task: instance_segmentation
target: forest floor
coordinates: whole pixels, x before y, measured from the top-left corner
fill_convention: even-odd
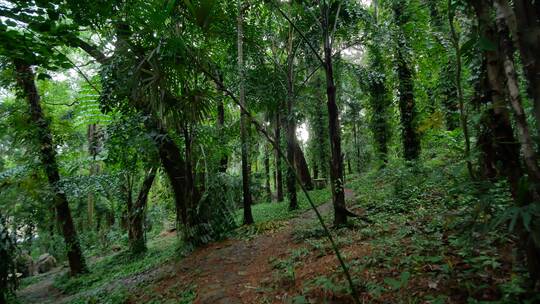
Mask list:
[[[349,268],[362,303],[540,303],[540,295],[523,290],[526,274],[515,253],[516,240],[504,225],[497,228],[491,224],[497,218],[493,211],[481,209],[487,202],[491,210],[503,210],[509,201],[503,185],[482,190],[459,179],[440,178],[451,169],[410,169],[391,168],[366,173],[349,181],[346,193],[348,208],[363,218],[351,218],[347,227],[331,228],[332,234]],[[91,274],[69,279],[63,269],[47,276],[29,280],[18,294],[22,303],[180,303],[211,304],[244,303],[254,304],[275,303],[301,304],[306,303],[353,303],[347,282],[324,232],[304,198],[299,197],[301,209],[293,213],[288,212],[285,203],[266,203],[253,205],[253,210],[256,224],[237,228],[228,239],[199,248],[192,252],[180,252],[176,235],[167,233],[148,239],[148,252],[137,260],[123,252],[103,257],[90,263]],[[329,190],[316,190],[311,193],[326,223],[331,227],[333,214]]]
[[[263,303],[261,297],[268,298],[268,289],[259,285],[272,282],[273,262],[285,256],[298,245],[293,242],[293,228],[307,224],[316,218],[313,210],[308,210],[291,219],[266,222],[255,225],[254,229],[238,229],[242,231],[235,237],[200,248],[181,259],[174,259],[152,268],[113,280],[96,288],[87,288],[83,286],[84,291],[77,293],[77,283],[63,284],[62,277],[67,277],[66,268],[61,266],[48,273],[32,278],[18,293],[18,299],[22,303],[94,303],[89,298],[95,298],[97,302],[101,302],[156,303]],[[167,233],[162,235],[148,247],[169,247],[176,239],[176,233]],[[317,207],[321,215],[329,215],[332,208],[331,200]],[[287,293],[272,295],[279,304],[287,297]],[[346,189],[345,193],[348,200],[353,198],[352,190]],[[106,258],[92,259],[90,269],[98,261]],[[92,284],[92,279],[83,281],[84,285]],[[109,258],[113,261],[117,260],[118,253]],[[329,259],[328,263],[338,263]],[[60,277],[60,287],[58,283]]]
[[[315,212],[311,209],[297,217],[282,223],[263,233],[255,236],[242,239],[231,239],[199,249],[176,265],[176,270],[166,277],[132,296],[129,302],[136,303],[146,303],[154,299],[172,299],[181,300],[185,295],[186,290],[193,290],[195,296],[194,303],[207,304],[262,303],[284,303],[293,299],[285,290],[275,290],[269,287],[274,280],[273,273],[275,266],[273,262],[286,258],[291,250],[298,249],[301,245],[294,241],[294,228],[308,224],[316,218]],[[338,261],[334,257],[330,257],[322,263],[313,264],[304,262],[302,273],[297,277],[297,282],[302,282],[319,268],[325,268],[328,264],[337,265]],[[321,215],[328,215],[333,209],[331,201],[317,207]],[[352,190],[345,189],[346,198],[351,200],[354,196]],[[288,284],[291,282],[282,282]]]

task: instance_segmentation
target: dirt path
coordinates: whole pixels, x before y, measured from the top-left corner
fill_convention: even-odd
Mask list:
[[[131,295],[129,303],[145,303],[152,298],[171,299],[178,298],[182,292],[192,286],[196,286],[196,295],[195,304],[211,304],[260,303],[265,295],[265,289],[260,287],[271,280],[273,271],[270,260],[285,258],[291,249],[301,246],[294,243],[292,239],[293,228],[308,223],[316,218],[315,212],[311,209],[297,217],[288,221],[286,226],[276,231],[260,234],[249,240],[230,239],[201,248],[177,262],[172,261],[153,269],[114,282],[103,287],[101,291],[112,291],[120,287],[126,288]],[[54,278],[59,272],[48,274],[46,278],[20,291],[18,296],[22,303],[66,303],[75,296],[82,295],[65,295],[53,286]],[[321,214],[325,215],[330,213],[333,207],[330,201],[317,208]],[[353,194],[351,190],[345,189],[346,199],[352,198]],[[277,303],[283,303],[282,299],[276,298],[271,301]],[[91,290],[86,292],[95,294],[96,290]]]
[[[175,273],[171,276],[155,283],[151,291],[154,295],[158,294],[165,298],[174,297],[178,292],[180,281],[184,288],[189,285],[197,286],[197,297],[194,304],[213,304],[260,303],[265,292],[263,284],[271,280],[272,270],[271,259],[278,259],[286,257],[291,249],[300,246],[292,241],[293,227],[305,224],[316,218],[314,210],[309,210],[298,217],[290,220],[287,226],[279,231],[261,234],[250,240],[228,240],[210,245],[196,251],[178,263]],[[318,207],[319,212],[324,215],[330,213],[333,207],[330,201]],[[133,298],[133,302],[144,302],[145,296]],[[351,190],[346,189],[346,198],[352,198],[353,194]],[[281,303],[281,299],[273,299],[274,302]]]

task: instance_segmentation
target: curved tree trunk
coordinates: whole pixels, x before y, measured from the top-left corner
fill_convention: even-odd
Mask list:
[[[85,260],[82,253],[77,233],[75,229],[68,201],[65,193],[60,187],[60,176],[51,132],[49,124],[43,113],[40,102],[40,97],[35,84],[34,73],[30,65],[15,59],[16,75],[16,80],[18,85],[24,94],[29,106],[29,111],[32,122],[35,124],[40,144],[40,156],[49,184],[54,195],[53,200],[58,222],[62,232],[66,246],[67,255],[71,274],[75,275],[83,273],[87,271]]]

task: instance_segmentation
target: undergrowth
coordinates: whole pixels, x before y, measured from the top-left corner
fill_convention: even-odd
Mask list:
[[[463,174],[462,165],[444,166],[434,161],[423,166],[391,164],[382,169],[373,169],[350,181],[348,187],[353,189],[356,194],[355,210],[359,211],[370,223],[352,219],[348,228],[333,229],[337,242],[348,262],[362,300],[371,303],[538,303],[540,296],[526,291],[523,283],[528,279],[523,264],[516,252],[517,240],[510,230],[505,211],[513,205],[504,180],[491,183],[473,183]],[[335,261],[327,264],[320,259],[334,255],[318,223],[312,222],[306,227],[297,227],[293,234],[293,239],[304,246],[302,258],[298,260],[298,254],[293,252],[287,257],[273,263],[278,277],[273,286],[276,293],[285,288],[292,303],[309,303],[325,301],[341,301],[345,303],[352,303],[342,274]]]
[[[148,244],[148,248],[147,252],[140,256],[135,257],[130,255],[128,251],[104,257],[92,263],[89,267],[91,271],[87,274],[76,277],[70,277],[66,274],[56,278],[54,286],[64,293],[74,296],[70,303],[124,303],[129,294],[125,287],[130,284],[123,279],[137,281],[137,276],[144,276],[145,272],[160,266],[178,255],[178,243],[177,238],[172,237],[152,239]],[[140,277],[140,282],[144,281],[144,278]]]

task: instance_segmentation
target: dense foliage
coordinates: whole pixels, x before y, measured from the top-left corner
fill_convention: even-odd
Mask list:
[[[0,1],[0,302],[13,301],[19,277],[24,275],[23,288],[40,280],[45,287],[47,279],[35,274],[53,272],[52,287],[72,296],[72,302],[145,302],[173,298],[183,303],[205,299],[215,291],[172,273],[182,292],[172,295],[165,286],[155,298],[150,291],[132,292],[145,282],[164,279],[163,265],[204,255],[206,251],[237,256],[231,261],[272,265],[277,277],[264,280],[262,295],[243,301],[342,302],[383,302],[475,303],[483,301],[535,303],[540,285],[540,168],[538,161],[540,132],[540,5],[534,0],[342,0],[289,1],[229,0],[38,1]],[[230,238],[250,243],[237,252],[214,243]],[[333,253],[339,262],[333,269],[313,260]],[[217,273],[228,272],[211,257]],[[302,262],[317,270],[306,274]],[[20,291],[23,303],[34,298]],[[304,212],[309,208],[318,210],[313,217]],[[70,272],[52,268],[64,264]],[[263,247],[268,242],[284,248]]]

